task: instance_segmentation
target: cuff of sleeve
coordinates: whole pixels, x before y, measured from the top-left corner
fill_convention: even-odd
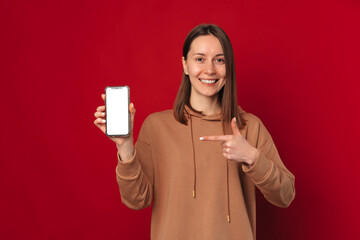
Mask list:
[[[258,159],[255,161],[254,165],[253,165],[249,167],[248,165],[244,164],[242,166],[243,171],[253,180],[255,184],[261,184],[265,182],[270,175],[272,167],[273,167],[273,162],[267,159],[265,155],[264,154],[260,152]]]
[[[130,161],[125,162],[121,161],[119,154],[120,153],[117,153],[118,163],[116,168],[116,172],[118,177],[124,180],[130,180],[136,178],[139,173],[140,173],[141,167],[141,166],[138,160],[135,158],[136,154],[136,150],[134,151],[134,155],[130,160]]]

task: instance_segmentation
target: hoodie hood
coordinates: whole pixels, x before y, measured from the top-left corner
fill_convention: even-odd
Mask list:
[[[200,118],[204,120],[215,121],[221,121],[222,117],[222,116],[221,112],[209,115],[205,115],[200,112],[196,111],[189,107],[190,106],[185,105],[185,114],[188,118],[189,119],[191,117],[195,117]]]

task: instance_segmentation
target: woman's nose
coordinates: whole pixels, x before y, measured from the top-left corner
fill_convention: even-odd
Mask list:
[[[213,62],[208,62],[205,67],[206,69],[205,68],[205,73],[209,74],[210,75],[215,74],[215,68]]]

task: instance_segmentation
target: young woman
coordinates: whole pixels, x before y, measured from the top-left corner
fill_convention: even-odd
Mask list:
[[[282,162],[270,135],[262,123],[257,117],[242,110],[237,104],[236,83],[233,50],[229,39],[223,30],[217,26],[204,24],[196,27],[188,34],[184,44],[182,61],[184,70],[181,84],[172,110],[154,113],[147,117],[142,126],[135,147],[133,143],[133,136],[122,138],[111,137],[118,149],[118,164],[116,170],[117,179],[123,204],[133,209],[140,209],[150,206],[153,202],[151,229],[151,239],[256,239],[256,208],[255,191],[257,186],[268,201],[279,207],[287,207],[295,197],[294,177],[286,168]],[[95,114],[95,124],[105,133],[105,106],[99,106]],[[133,104],[129,105],[132,127],[135,111]]]

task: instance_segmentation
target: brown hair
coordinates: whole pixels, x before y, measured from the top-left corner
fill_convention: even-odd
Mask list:
[[[237,94],[235,70],[234,57],[232,46],[230,40],[227,35],[219,26],[212,24],[200,24],[190,31],[185,40],[183,47],[183,56],[186,60],[192,41],[196,38],[200,36],[213,35],[219,40],[224,53],[226,72],[226,79],[224,87],[218,92],[218,102],[222,109],[222,115],[223,127],[225,130],[225,124],[230,123],[232,118],[236,118],[238,127],[242,128],[246,123],[239,113],[239,110],[237,100]],[[183,72],[182,80],[174,103],[173,110],[175,119],[183,124],[187,124],[187,120],[184,112],[186,104],[191,108],[190,101],[191,85],[189,77]]]

